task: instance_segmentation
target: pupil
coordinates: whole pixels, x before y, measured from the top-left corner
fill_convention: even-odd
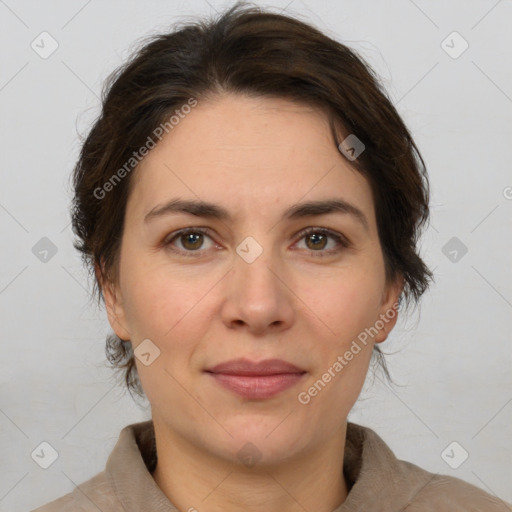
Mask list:
[[[193,233],[185,235],[185,247],[187,247],[187,244],[191,244],[193,246],[190,248],[197,248],[196,244],[202,235],[200,234],[194,234]]]
[[[314,247],[319,247],[318,241],[321,245],[322,242],[325,242],[325,236],[322,234],[312,234],[309,236],[309,240],[312,241],[313,241]]]

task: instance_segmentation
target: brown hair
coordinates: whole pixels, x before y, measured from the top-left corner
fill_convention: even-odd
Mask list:
[[[412,298],[416,304],[434,277],[415,249],[421,228],[429,217],[429,185],[424,162],[408,130],[381,86],[373,70],[352,50],[306,23],[294,18],[238,2],[215,20],[196,20],[167,33],[149,37],[128,61],[113,72],[105,82],[102,93],[102,109],[84,142],[73,175],[74,195],[72,209],[72,230],[80,238],[73,243],[93,277],[93,294],[102,300],[101,283],[118,283],[118,264],[126,204],[133,184],[131,174],[127,171],[105,195],[105,184],[119,171],[145,143],[157,127],[166,122],[175,110],[195,97],[199,101],[213,98],[221,92],[283,98],[314,106],[327,114],[336,146],[341,142],[334,126],[364,142],[365,150],[350,164],[369,180],[374,200],[379,237],[383,252],[388,284],[401,275],[404,279],[403,297],[408,305]],[[107,337],[106,347],[107,357],[114,367],[124,370],[124,379],[129,391],[144,396],[137,374],[131,343],[112,334]],[[389,381],[390,377],[381,351],[376,344],[375,353]]]

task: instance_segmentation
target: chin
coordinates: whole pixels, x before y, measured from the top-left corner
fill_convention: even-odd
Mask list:
[[[223,437],[235,455],[244,455],[244,446],[246,451],[254,450],[255,454],[261,457],[261,462],[271,463],[281,461],[306,445],[308,437],[303,427],[296,423],[297,418],[293,418],[293,414],[286,418],[287,414],[280,413],[264,417],[260,414],[253,415],[249,414],[245,417],[238,416],[232,420],[225,423],[225,428],[231,433],[233,437],[227,435]]]

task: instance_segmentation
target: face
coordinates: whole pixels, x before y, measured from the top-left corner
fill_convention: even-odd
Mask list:
[[[382,250],[378,238],[374,206],[369,184],[340,153],[333,141],[326,118],[318,110],[281,99],[253,98],[229,95],[198,105],[158,143],[137,168],[132,194],[128,200],[120,255],[119,280],[112,289],[104,288],[110,324],[120,339],[130,339],[137,354],[140,342],[143,358],[136,358],[137,369],[155,421],[202,452],[236,462],[239,449],[249,441],[259,449],[262,464],[272,464],[319,447],[338,432],[362,389],[374,344],[385,340],[396,320],[395,308],[402,282],[386,287]],[[275,358],[294,365],[300,371],[289,373],[277,368],[275,376],[241,376],[209,372],[218,364],[241,358],[254,362]],[[210,203],[216,207],[199,209],[161,208],[174,200]],[[309,202],[324,203],[322,208],[300,208]],[[342,207],[326,208],[327,201],[339,201]]]

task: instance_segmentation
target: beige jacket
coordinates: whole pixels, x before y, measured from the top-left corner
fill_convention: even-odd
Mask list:
[[[347,500],[332,512],[512,512],[512,506],[476,487],[457,478],[428,472],[411,463],[397,459],[381,438],[372,429],[348,422],[344,461],[344,472],[350,488]],[[152,420],[127,426],[123,429],[103,471],[68,494],[31,512],[179,512],[156,484],[151,474],[156,464],[156,448]]]

